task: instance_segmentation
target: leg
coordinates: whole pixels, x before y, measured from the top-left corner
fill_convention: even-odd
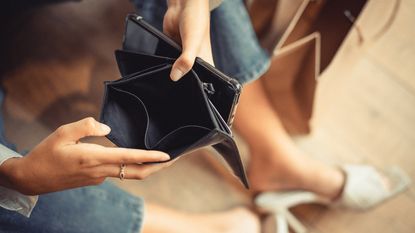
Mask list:
[[[242,137],[246,140],[250,147],[251,153],[251,161],[249,166],[248,173],[252,187],[255,191],[276,190],[299,189],[309,190],[328,197],[335,198],[340,192],[344,182],[344,177],[341,171],[332,167],[323,164],[311,159],[296,147],[281,124],[277,115],[273,110],[266,96],[260,81],[255,81],[246,85],[242,94],[235,120],[235,126]]]
[[[138,232],[142,225],[143,207],[142,200],[131,195],[121,190],[106,181],[103,185],[79,188],[58,192],[41,195],[29,218],[27,218],[16,212],[7,210],[0,207],[0,232],[38,233],[49,232],[74,233],[82,233],[105,232],[109,233],[132,232]]]
[[[191,233],[195,232],[206,233],[215,233],[219,232],[224,233],[253,233],[260,232],[259,227],[259,220],[255,215],[246,209],[240,208],[218,213],[198,214],[190,214],[171,210],[163,207],[150,204],[147,204],[145,212],[142,233],[162,233],[166,232],[175,233]]]
[[[29,219],[16,212],[0,208],[0,232],[38,233],[49,232],[76,233],[110,232],[129,232],[133,233],[137,232],[152,233],[162,232],[179,233],[195,232],[208,233],[259,233],[259,220],[255,214],[243,208],[239,208],[218,213],[200,214],[189,214],[172,210],[151,204],[143,206],[142,200],[133,196],[106,182],[100,186],[80,188],[59,192],[41,195]]]

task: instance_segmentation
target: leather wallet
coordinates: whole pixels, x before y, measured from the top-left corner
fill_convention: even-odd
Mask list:
[[[126,25],[122,49],[115,51],[115,56],[122,78],[114,81],[105,81],[105,91],[103,104],[101,112],[101,122],[110,126],[112,130],[106,137],[116,145],[121,147],[163,151],[169,154],[172,159],[202,147],[211,146],[222,156],[233,172],[245,186],[249,187],[242,161],[230,128],[242,86],[235,80],[225,75],[198,57],[191,71],[178,81],[174,83],[169,77],[172,65],[181,52],[181,47],[168,37],[147,23],[139,16],[132,14],[126,17]]]

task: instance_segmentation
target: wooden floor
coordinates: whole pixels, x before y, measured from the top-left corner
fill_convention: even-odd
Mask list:
[[[369,163],[382,168],[392,165],[399,165],[415,180],[415,29],[415,0],[371,0],[367,5],[357,23],[363,35],[363,42],[359,42],[356,29],[352,31],[331,65],[322,75],[319,80],[313,120],[313,132],[309,135],[295,138],[296,144],[311,155],[329,163]],[[8,47],[17,52],[6,61],[13,65],[2,69],[3,84],[8,94],[6,100],[6,129],[10,140],[18,144],[20,150],[29,149],[59,125],[88,116],[98,117],[103,89],[102,81],[116,79],[118,75],[114,61],[112,51],[120,46],[123,20],[124,15],[134,9],[126,1],[106,0],[90,0],[79,3],[71,3],[44,8],[35,13],[25,15],[17,31],[14,45]],[[193,155],[182,158],[176,164],[144,181],[133,181],[117,182],[121,187],[150,201],[159,203],[182,210],[199,212],[222,210],[233,206],[250,204],[249,194],[240,190],[217,173],[218,163],[212,163],[212,152],[200,150]],[[315,206],[303,206],[295,208],[295,213],[316,233],[364,233],[368,232],[387,233],[415,233],[415,190],[413,184],[408,191],[370,212],[358,213]],[[395,2],[400,3],[396,16],[388,23]],[[108,145],[104,139],[91,139]]]

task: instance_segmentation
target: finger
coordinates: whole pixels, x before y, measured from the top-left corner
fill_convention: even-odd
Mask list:
[[[88,117],[76,122],[75,122],[61,126],[54,132],[55,136],[59,138],[66,140],[64,141],[76,142],[80,139],[87,136],[105,136],[111,131],[110,127],[97,121],[93,117]]]
[[[163,152],[159,151],[148,150],[134,149],[125,148],[109,147],[104,147],[99,145],[86,143],[71,146],[72,153],[80,155],[80,159],[84,161],[80,163],[85,163],[92,166],[102,164],[119,164],[123,163],[125,164],[134,163],[157,162],[166,161],[170,159],[169,155]]]
[[[163,22],[163,32],[169,37],[178,43],[181,44],[179,29],[178,24],[179,26],[178,18],[174,16],[177,15],[179,10],[178,11],[177,7],[169,7],[164,17]]]
[[[186,11],[195,10],[190,7],[187,9],[185,9],[182,15],[182,19],[180,21],[179,30],[183,48],[182,53],[173,65],[170,76],[173,81],[178,81],[182,77],[188,72],[189,72],[193,65],[196,57],[200,49],[202,43],[206,34],[206,30],[209,30],[209,14],[199,16],[199,20],[195,20],[193,16],[194,12],[190,13]]]
[[[182,54],[175,62],[173,66],[170,74],[170,78],[174,81],[177,81],[181,79],[185,74],[189,72],[192,67],[196,56],[192,54]]]
[[[127,164],[125,168],[124,169],[124,178],[127,179],[136,179],[141,180],[158,171],[169,166],[174,163],[174,161],[170,161],[170,162],[154,164]],[[112,177],[119,178],[121,170],[120,165],[102,165],[102,166],[95,167],[93,172],[99,176],[102,177]]]
[[[198,54],[196,55],[201,58],[205,61],[209,63],[213,66],[214,66],[214,62],[213,57],[211,45],[210,35],[210,31],[208,30],[205,35]]]

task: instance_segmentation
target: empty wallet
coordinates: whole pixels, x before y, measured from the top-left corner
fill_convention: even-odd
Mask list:
[[[212,146],[222,156],[233,172],[247,189],[249,187],[242,161],[230,128],[239,98],[241,86],[236,80],[225,75],[215,68],[198,57],[191,71],[175,83],[169,76],[173,64],[181,52],[181,47],[168,37],[147,23],[139,16],[131,14],[126,17],[126,25],[122,49],[114,51],[119,70],[122,78],[114,81],[106,81],[104,98],[101,113],[101,122],[111,127],[111,131],[107,138],[119,147],[164,151],[173,159],[196,149],[207,146]]]

